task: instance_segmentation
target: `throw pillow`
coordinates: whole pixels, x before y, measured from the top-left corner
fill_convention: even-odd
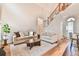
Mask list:
[[[14,32],[14,33],[16,37],[20,37],[20,33],[18,32]]]

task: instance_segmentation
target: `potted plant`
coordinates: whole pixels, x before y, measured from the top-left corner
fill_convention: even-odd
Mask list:
[[[4,32],[4,38],[3,36],[4,41],[4,45],[7,45],[7,37],[6,39],[7,36],[10,32],[10,28],[8,24],[4,24],[2,28],[3,34]]]

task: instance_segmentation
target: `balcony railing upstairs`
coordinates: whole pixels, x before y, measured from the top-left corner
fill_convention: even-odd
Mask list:
[[[65,10],[67,7],[71,5],[71,3],[59,3],[52,13],[50,15],[45,22],[46,22],[48,26],[52,20],[53,20],[55,16],[59,14],[60,12]]]

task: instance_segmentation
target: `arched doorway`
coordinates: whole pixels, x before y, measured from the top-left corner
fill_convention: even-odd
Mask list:
[[[72,37],[72,35],[75,31],[75,21],[76,21],[74,17],[71,17],[67,19],[64,23],[65,23],[64,28],[64,32],[67,37],[70,38],[71,35]]]

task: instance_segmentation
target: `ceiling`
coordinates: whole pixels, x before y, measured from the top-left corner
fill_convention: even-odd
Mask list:
[[[53,11],[56,7],[58,4],[56,3],[37,3],[36,5],[40,6],[40,7],[49,12]]]
[[[58,4],[59,3],[19,3],[19,5],[27,6],[28,5],[35,5],[39,7],[44,9],[45,10],[49,12],[51,12],[51,9],[53,11],[56,7]],[[18,5],[17,3],[16,5]]]
[[[36,9],[35,8],[31,6],[35,6],[37,9],[37,7],[42,9],[46,12],[48,16],[51,14],[58,4],[59,3],[18,3],[13,5],[12,3],[13,7],[14,5],[17,6],[18,6],[18,5],[23,7],[27,9],[27,8],[30,10]],[[75,12],[77,14],[79,9],[77,8],[79,4],[73,4],[70,6],[65,10],[63,15],[66,16],[66,15],[70,15],[71,14],[72,16]],[[10,3],[9,7],[11,5]],[[29,9],[30,7],[31,9]],[[4,5],[4,4],[3,3],[3,5]],[[72,6],[73,6],[73,7],[72,8]],[[20,7],[19,6],[19,8],[20,8]],[[1,8],[0,7],[0,9],[1,9]],[[62,11],[62,13],[63,13],[63,12]],[[72,14],[72,12],[73,12],[73,13]]]
[[[14,4],[2,4],[4,5],[11,6],[11,8],[14,8],[12,6],[21,6],[17,8],[19,8],[19,10],[24,8],[25,10],[29,10],[30,11],[31,10],[32,11],[37,8],[40,8],[46,12],[44,13],[48,16],[47,17],[51,14],[58,4],[59,3],[18,3]],[[8,7],[7,6],[7,8],[8,8]],[[29,9],[30,8],[32,9]]]

